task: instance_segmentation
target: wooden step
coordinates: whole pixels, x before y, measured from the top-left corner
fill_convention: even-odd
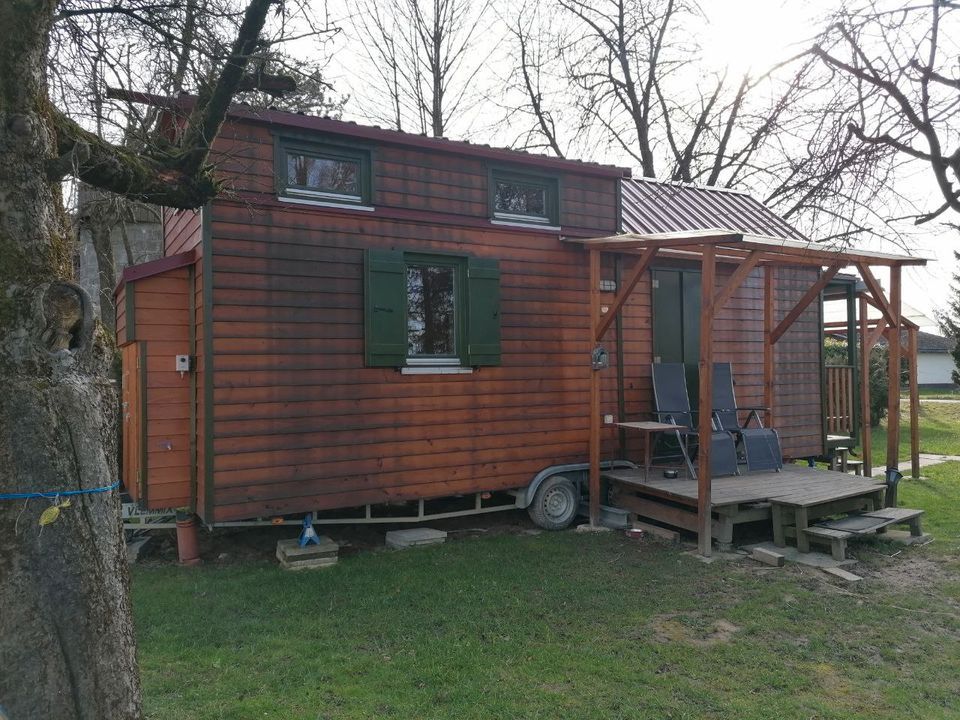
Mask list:
[[[922,516],[925,510],[897,507],[892,508],[884,508],[880,510],[864,513],[864,516],[890,520],[890,524],[897,524],[906,523],[915,518]]]
[[[845,559],[847,541],[852,537],[856,536],[883,532],[890,525],[909,524],[911,536],[918,537],[922,535],[920,520],[924,510],[905,508],[885,508],[877,511],[853,515],[837,520],[830,520],[804,529],[804,534],[811,539],[830,543],[832,556],[839,561]]]
[[[911,536],[916,537],[922,536],[921,521],[924,510],[898,507],[897,507],[895,508],[885,508],[864,514],[865,516],[885,521],[881,527],[885,527],[891,525],[900,525],[905,524],[909,526]]]
[[[831,554],[834,559],[840,561],[846,559],[846,550],[847,540],[857,533],[818,526],[812,526],[804,529],[804,533],[812,540],[818,540],[829,542],[831,549]]]

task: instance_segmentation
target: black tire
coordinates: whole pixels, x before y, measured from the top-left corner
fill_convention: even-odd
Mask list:
[[[528,512],[531,518],[539,527],[549,530],[561,530],[567,527],[572,523],[578,512],[579,498],[576,485],[567,478],[559,475],[548,478],[539,486],[529,507]]]

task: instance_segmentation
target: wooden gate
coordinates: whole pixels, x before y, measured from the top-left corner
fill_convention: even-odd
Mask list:
[[[146,447],[144,437],[146,426],[145,417],[146,407],[143,401],[144,381],[146,366],[146,349],[144,343],[133,342],[122,347],[121,411],[122,415],[122,480],[125,488],[133,500],[143,503],[146,501],[145,492],[146,468],[145,455]]]
[[[847,437],[854,437],[855,429],[854,367],[847,365],[826,366],[826,423],[828,435],[839,435]]]

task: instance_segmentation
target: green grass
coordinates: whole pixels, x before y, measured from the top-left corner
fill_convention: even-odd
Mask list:
[[[268,562],[199,567],[137,566],[134,571],[134,605],[147,716],[151,718],[478,718],[904,718],[957,718],[960,693],[960,462],[932,470],[928,481],[903,483],[903,503],[929,508],[928,529],[938,537],[932,545],[896,552],[888,541],[856,548],[866,580],[852,588],[806,567],[770,569],[751,562],[703,564],[673,547],[625,538],[620,534],[584,535],[571,532],[472,538],[402,553],[367,552],[343,558],[337,566],[320,572],[287,573]]]
[[[960,456],[960,403],[921,403],[919,412],[920,428],[920,450],[924,453],[951,455]],[[873,468],[878,469],[885,467],[886,457],[887,429],[886,420],[878,427],[872,430],[872,452]],[[904,403],[901,413],[899,455],[900,460],[910,460],[910,450],[909,403]]]
[[[920,397],[925,398],[950,399],[960,399],[960,389],[928,388],[918,388]],[[909,389],[905,388],[901,390],[906,397]]]

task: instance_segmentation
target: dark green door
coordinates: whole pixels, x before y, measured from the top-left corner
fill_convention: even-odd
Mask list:
[[[685,364],[691,407],[697,408],[698,383],[701,283],[701,272],[682,270],[652,270],[653,296],[652,300],[653,318],[652,322],[654,362],[681,362]]]

